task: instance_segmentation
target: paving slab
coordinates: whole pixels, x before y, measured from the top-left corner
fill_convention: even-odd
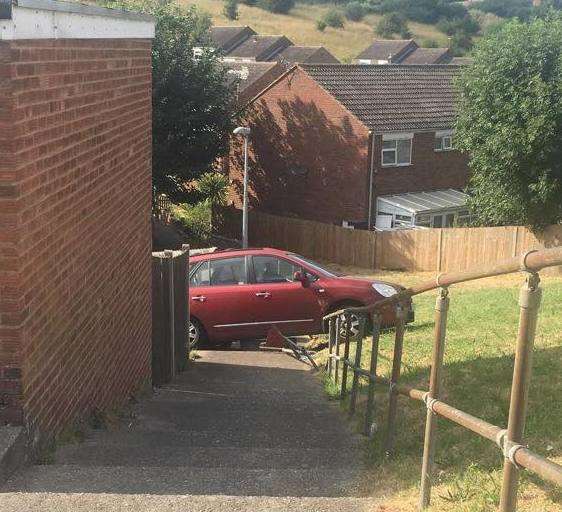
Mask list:
[[[12,477],[0,491],[0,510],[5,511],[131,511],[274,511],[376,511],[377,504],[363,480],[363,438],[352,431],[339,406],[327,398],[318,379],[306,365],[284,354],[243,350],[199,351],[200,358],[176,379],[136,405],[131,418],[116,429],[89,431],[83,443],[62,446],[55,455],[53,464],[32,466]]]

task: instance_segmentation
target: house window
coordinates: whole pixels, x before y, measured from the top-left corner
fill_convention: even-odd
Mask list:
[[[383,136],[382,157],[382,166],[405,166],[411,164],[412,140],[412,135],[392,136]]]
[[[435,141],[435,151],[448,151],[453,149],[452,136],[453,135],[451,131],[447,131],[445,132],[436,132]]]

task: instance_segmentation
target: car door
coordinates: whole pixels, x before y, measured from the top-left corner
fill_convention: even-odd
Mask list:
[[[252,337],[252,307],[255,296],[248,281],[250,259],[244,255],[240,257],[214,258],[201,262],[190,277],[190,299],[191,315],[197,318],[203,325],[211,341],[228,341]]]
[[[322,313],[318,292],[312,284],[305,286],[300,282],[294,280],[295,271],[303,271],[302,267],[287,259],[271,255],[258,256],[254,255],[252,259],[254,302],[253,312],[255,320],[256,330],[262,336],[266,335],[271,326],[276,325],[281,332],[287,335],[310,334],[317,331]]]

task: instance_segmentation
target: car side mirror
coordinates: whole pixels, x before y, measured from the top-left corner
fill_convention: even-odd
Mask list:
[[[301,271],[296,271],[298,272],[295,272],[293,277],[295,282],[296,281],[297,281],[301,283],[304,287],[308,286],[309,282],[307,278],[305,273]]]

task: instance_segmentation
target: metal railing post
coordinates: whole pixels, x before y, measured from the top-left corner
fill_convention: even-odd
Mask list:
[[[340,317],[337,315],[335,323],[335,331],[336,329],[335,338],[335,355],[338,357],[335,359],[334,376],[334,381],[337,386],[339,379],[339,371],[340,363],[339,359],[340,351],[340,341],[341,336],[340,332],[341,328],[341,324]]]
[[[340,399],[344,398],[347,392],[347,377],[349,362],[350,339],[351,333],[351,317],[349,313],[345,313],[345,328],[346,330],[344,344],[344,351],[342,371],[342,377],[340,393]]]
[[[374,434],[375,392],[375,382],[377,369],[380,331],[381,315],[377,312],[372,313],[372,333],[371,352],[370,363],[368,392],[365,419],[364,434],[370,436]]]
[[[366,318],[363,314],[360,319],[359,334],[356,343],[356,349],[354,361],[351,394],[349,410],[349,416],[352,417],[355,413],[357,397],[359,385],[359,372],[357,371],[361,369],[362,346],[366,325]]]
[[[399,302],[396,306],[396,317],[395,340],[392,369],[391,374],[389,392],[389,404],[387,430],[385,444],[385,452],[387,456],[391,456],[394,448],[398,393],[397,394],[396,386],[400,377],[404,334],[405,326],[405,308]]]
[[[432,408],[432,401],[439,398],[441,383],[441,373],[444,353],[447,321],[447,316],[449,305],[448,289],[442,286],[437,297],[435,307],[435,316],[434,339],[430,379],[429,390],[425,397],[425,402],[427,407],[423,457],[421,477],[420,499],[419,506],[423,511],[430,503],[431,486],[433,473],[433,462],[436,442],[437,424],[438,419]]]
[[[532,273],[527,276],[525,284],[521,288],[519,301],[520,315],[512,384],[507,431],[503,446],[504,460],[503,478],[500,501],[500,512],[512,512],[516,510],[519,469],[514,459],[514,455],[521,446],[524,430],[530,380],[531,376],[533,347],[537,320],[541,297],[540,279],[538,274]]]
[[[334,348],[335,336],[334,329],[335,319],[331,317],[328,322],[328,328],[329,333],[328,338],[328,355],[329,355],[327,363],[327,369],[328,377],[330,378],[332,377],[334,362],[332,356],[334,353]]]

